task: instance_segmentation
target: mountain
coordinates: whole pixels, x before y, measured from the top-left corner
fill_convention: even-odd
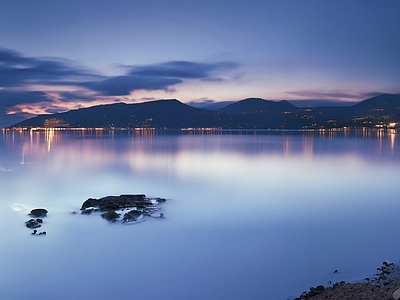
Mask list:
[[[356,104],[360,102],[358,101],[354,101],[350,102],[346,101],[347,102],[335,100],[288,100],[288,102],[299,108],[311,108],[327,106],[332,106],[330,107],[339,106],[351,106]]]
[[[315,121],[316,127],[320,127],[323,126],[328,128],[333,127],[342,127],[346,126],[365,127],[374,126],[377,124],[385,124],[393,122],[396,123],[400,122],[400,94],[394,95],[384,94],[363,101],[354,105],[343,107],[318,107],[313,109],[309,109],[309,115],[312,115]]]
[[[349,106],[331,106],[308,108],[299,108],[284,100],[280,101],[273,101],[256,98],[249,98],[230,104],[215,111],[202,108],[194,108],[175,99],[162,100],[133,104],[120,103],[96,106],[48,115],[41,115],[15,124],[10,127],[68,127],[77,128],[81,127],[126,128],[152,128],[161,129],[202,128],[247,129],[290,129],[313,128],[329,128],[349,126],[368,127],[373,127],[378,124],[400,123],[400,94],[396,95],[385,94],[362,101],[357,104]]]
[[[203,102],[191,102],[187,103],[188,105],[193,107],[196,108],[202,108],[214,111],[216,111],[228,105],[237,102],[235,101],[222,101],[218,102],[210,101],[205,101]]]
[[[261,129],[276,128],[300,128],[305,123],[302,122],[300,117],[302,110],[289,103],[288,101],[284,100],[278,102],[256,98],[247,98],[249,99],[242,100],[227,106],[219,110],[219,112],[226,114],[241,120],[241,122],[245,124],[245,128],[257,128]]]
[[[220,115],[220,113],[207,110],[194,108],[182,103],[175,99],[159,100],[135,104],[115,103],[117,104],[102,105],[79,109],[66,112],[49,115],[42,115],[17,123],[11,127],[42,127],[40,126],[50,127],[54,126],[61,127],[99,127],[132,128],[137,127],[160,128],[165,128],[174,129],[192,127],[220,127],[229,123],[229,118]]]

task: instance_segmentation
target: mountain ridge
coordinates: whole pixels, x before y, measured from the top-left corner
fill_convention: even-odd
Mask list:
[[[127,104],[122,102],[110,104],[104,104],[85,108],[81,108],[60,113],[41,115],[28,119],[10,126],[9,128],[55,127],[76,128],[84,127],[91,128],[95,127],[112,128],[143,128],[166,129],[199,128],[246,129],[294,129],[317,128],[353,127],[371,127],[400,122],[400,94],[382,94],[349,106],[327,106],[308,108],[297,107],[286,100],[277,101],[267,100],[260,98],[247,98],[233,103],[216,110],[210,110],[203,108],[195,108],[176,99],[163,99],[140,103]]]

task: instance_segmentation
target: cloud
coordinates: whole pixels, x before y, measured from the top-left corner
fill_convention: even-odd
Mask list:
[[[91,95],[83,95],[82,93],[72,92],[61,92],[59,97],[58,100],[62,102],[67,102],[80,100],[78,101],[93,101],[93,96]]]
[[[111,77],[107,79],[100,81],[86,82],[81,85],[87,88],[98,92],[102,95],[109,96],[118,96],[129,95],[132,91],[139,90],[162,90],[169,91],[169,87],[183,82],[181,79],[173,78],[161,78],[143,77],[131,75],[127,75],[123,76],[119,76]]]
[[[38,91],[25,91],[27,92],[19,91],[14,91],[0,90],[0,111],[3,111],[8,108],[18,104],[34,103],[51,102],[52,100],[46,93]]]
[[[37,58],[25,57],[18,52],[6,49],[0,49],[0,87],[4,88],[17,87],[28,84],[51,84],[56,81],[67,79],[70,80],[89,77],[92,78],[98,78],[99,76],[82,68],[76,66],[71,62],[67,60],[58,58]]]
[[[198,103],[211,104],[217,102],[214,100],[210,99],[207,97],[204,97],[197,99],[190,102],[188,103]]]
[[[191,79],[220,80],[220,78],[215,78],[211,77],[213,72],[221,71],[225,71],[237,68],[239,64],[232,62],[204,63],[201,63],[186,61],[172,61],[168,62],[143,66],[134,67],[129,74],[137,76],[156,77],[170,78]]]
[[[302,90],[298,91],[294,91],[286,92],[288,94],[298,96],[303,98],[323,100],[363,100],[383,94],[384,93],[378,92],[356,93],[351,93],[344,91],[325,91],[327,92],[319,91],[315,91]]]
[[[234,103],[236,101],[216,101],[208,98],[208,97],[204,97],[187,103],[189,105],[196,108],[205,108],[211,110],[217,110],[230,104]]]
[[[173,61],[156,64],[129,67],[128,73],[117,76],[101,76],[84,68],[76,66],[73,62],[59,58],[41,58],[27,57],[16,51],[0,48],[0,88],[5,89],[18,88],[35,85],[74,87],[82,87],[96,92],[101,96],[117,96],[128,95],[132,92],[138,90],[163,90],[167,92],[174,92],[173,86],[181,83],[186,79],[198,79],[206,81],[222,81],[222,77],[214,76],[215,73],[228,71],[232,69],[237,68],[238,64],[233,62],[204,63],[185,61]],[[61,96],[61,101],[73,100],[74,95],[65,93]],[[81,97],[77,97],[81,100],[89,100]]]
[[[111,77],[104,80],[88,82],[81,84],[87,88],[96,91],[102,95],[109,96],[119,96],[128,95],[132,92],[138,90],[163,90],[171,93],[175,91],[174,86],[181,83],[186,79],[197,79],[205,81],[223,81],[223,79],[218,77],[214,77],[214,73],[221,71],[226,71],[236,68],[238,64],[231,62],[205,63],[201,63],[185,61],[172,61],[163,63],[132,67],[126,75]]]

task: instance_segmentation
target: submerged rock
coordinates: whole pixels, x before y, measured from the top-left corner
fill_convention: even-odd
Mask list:
[[[31,219],[25,222],[26,227],[31,229],[36,228],[38,228],[42,226],[40,223],[42,223],[37,221],[39,219],[34,220],[36,219]]]
[[[98,199],[90,198],[88,199],[82,204],[81,209],[83,211],[90,208],[98,207],[99,205],[99,201]]]
[[[42,227],[43,221],[42,217],[46,217],[48,212],[46,209],[42,208],[36,208],[38,209],[34,209],[28,214],[31,216],[36,218],[32,218],[25,222],[26,227],[30,229],[34,229],[32,235],[36,235],[37,231],[35,228],[39,228]],[[44,233],[38,233],[41,234],[46,234]]]
[[[81,211],[82,214],[90,214],[96,210],[93,208],[88,208],[86,209]]]
[[[96,209],[102,211],[116,210],[120,209],[133,207],[137,206],[137,203],[148,203],[148,200],[144,194],[137,194],[135,195],[128,195],[112,196],[108,196],[98,199],[90,198],[85,201],[82,205],[81,210],[83,211],[90,208]]]
[[[48,211],[46,209],[42,208],[39,208],[35,209],[31,210],[31,211],[29,215],[36,217],[45,217],[47,215]]]
[[[123,223],[128,222],[134,222],[138,220],[136,219],[142,215],[142,213],[140,211],[136,210],[132,210],[127,213],[125,213],[122,221]]]
[[[94,212],[102,212],[101,216],[105,219],[114,222],[118,220],[122,212],[122,211],[129,210],[123,217],[121,221],[124,223],[129,222],[136,222],[139,217],[150,216],[154,213],[160,210],[160,206],[158,204],[167,201],[163,198],[148,198],[143,194],[123,194],[119,196],[108,196],[98,199],[90,198],[83,202],[81,209],[81,214],[90,214]]]
[[[109,221],[114,222],[119,218],[120,214],[117,213],[113,210],[111,210],[109,211],[102,214],[101,213],[101,217]]]
[[[47,234],[46,231],[40,232],[39,232],[35,229],[34,231],[33,229],[32,235],[46,235]]]

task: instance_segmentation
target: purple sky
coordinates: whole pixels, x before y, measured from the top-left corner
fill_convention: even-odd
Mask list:
[[[21,117],[41,113],[63,111],[74,108],[118,101],[130,103],[165,98],[176,98],[183,102],[226,101],[255,97],[274,100],[297,99],[359,101],[381,93],[400,93],[400,17],[400,0],[376,1],[331,1],[205,0],[201,1],[181,0],[84,0],[54,1],[3,0],[0,6],[0,127],[10,125]]]

